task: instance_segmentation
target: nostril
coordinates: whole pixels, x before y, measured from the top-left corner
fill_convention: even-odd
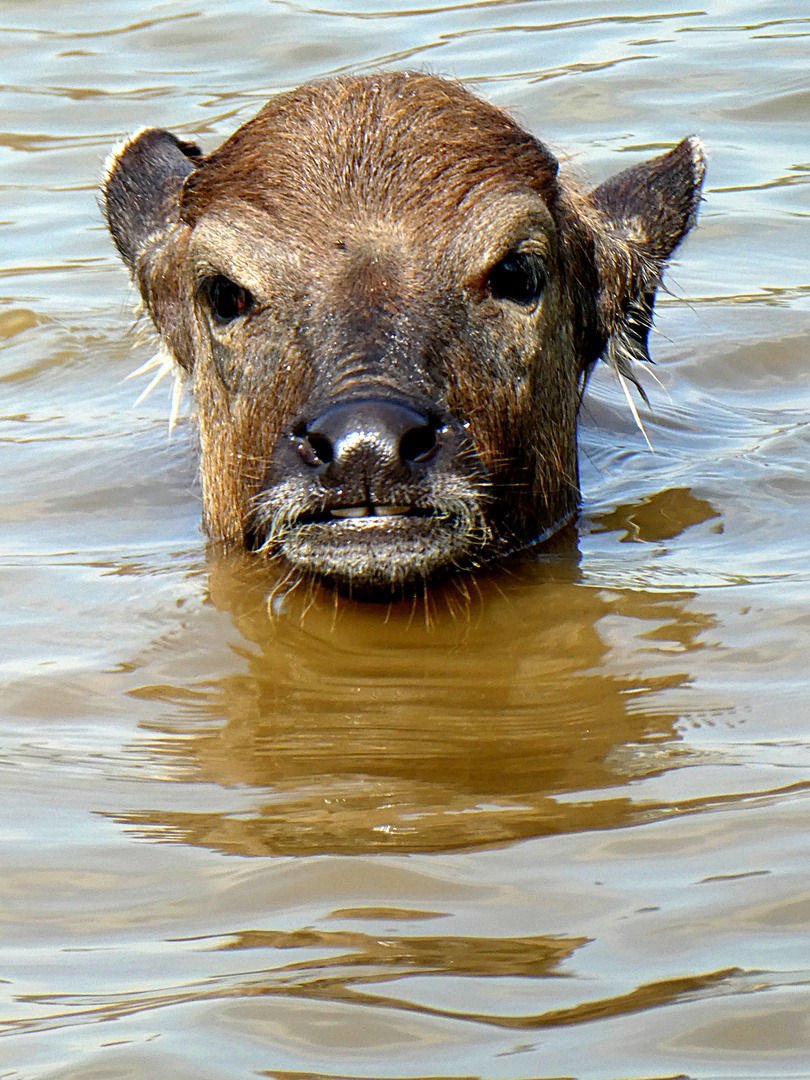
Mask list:
[[[296,449],[300,458],[309,466],[314,468],[331,462],[334,457],[334,449],[332,443],[328,437],[316,431],[309,431],[305,421],[300,421],[292,429],[291,433],[296,443]]]
[[[300,417],[289,429],[295,452],[300,460],[317,474],[317,482],[329,485],[347,484],[359,478],[365,483],[379,484],[383,477],[397,478],[397,482],[423,474],[423,467],[439,452],[444,428],[439,419],[431,413],[401,402],[370,398],[363,398],[334,403],[315,417]]]
[[[327,464],[333,460],[334,456],[334,449],[330,440],[325,436],[317,432],[308,432],[305,437],[307,442],[302,447],[313,453],[316,460],[311,464]]]
[[[405,432],[400,439],[399,450],[401,460],[406,463],[419,463],[428,461],[437,451],[439,444],[438,429],[430,423],[425,425],[414,427]]]

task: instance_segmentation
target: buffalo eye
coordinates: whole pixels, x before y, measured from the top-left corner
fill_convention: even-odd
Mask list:
[[[225,324],[244,314],[252,307],[253,299],[248,291],[223,275],[216,275],[205,284],[204,291],[215,320],[218,324]]]
[[[488,283],[491,294],[498,299],[508,300],[519,305],[530,306],[536,302],[542,292],[546,282],[544,270],[536,257],[527,253],[516,252],[509,255],[496,264],[491,270]]]

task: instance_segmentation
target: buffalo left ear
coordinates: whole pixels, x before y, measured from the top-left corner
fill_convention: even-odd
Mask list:
[[[640,245],[649,257],[659,261],[667,259],[695,222],[705,170],[705,159],[701,142],[696,136],[685,138],[670,152],[631,167],[604,182],[591,193],[590,199],[618,229]]]
[[[629,373],[628,359],[649,359],[647,344],[655,296],[666,262],[696,220],[705,170],[705,158],[700,140],[693,136],[683,140],[669,152],[629,168],[606,181],[591,192],[589,198],[609,227],[602,246],[600,274],[608,292],[613,294],[612,315],[607,331],[609,336],[607,358],[625,374]],[[625,273],[617,273],[617,263],[625,264]]]

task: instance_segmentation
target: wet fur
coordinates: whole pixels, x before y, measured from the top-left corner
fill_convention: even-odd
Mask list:
[[[321,556],[301,561],[318,575],[359,592],[391,591],[522,548],[573,518],[579,502],[575,421],[587,374],[601,356],[631,379],[633,361],[646,358],[654,298],[667,259],[694,222],[704,169],[700,145],[694,138],[588,192],[560,176],[554,155],[504,113],[453,83],[414,73],[388,73],[318,82],[279,96],[209,155],[165,132],[147,129],[124,144],[110,161],[105,187],[109,227],[163,341],[191,385],[199,423],[205,527],[211,536],[295,560],[304,549],[321,543]],[[380,547],[379,556],[340,538],[360,536],[359,524],[326,540],[326,527],[298,523],[327,504],[329,495],[283,475],[279,449],[298,417],[368,392],[394,394],[447,418],[454,458],[424,482],[379,497],[432,510],[436,533],[420,547],[421,526],[390,523]],[[539,310],[529,315],[492,296],[487,281],[492,266],[518,244],[534,244],[548,275]],[[230,328],[213,328],[200,288],[210,274],[225,274],[259,298],[257,312]]]

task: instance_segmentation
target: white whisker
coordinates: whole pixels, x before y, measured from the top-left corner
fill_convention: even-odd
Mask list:
[[[173,366],[174,360],[170,353],[162,348],[149,359],[125,377],[125,381],[135,378],[157,368],[161,368],[164,372]]]
[[[633,399],[625,377],[618,369],[614,369],[621,385],[635,421],[647,444],[650,450],[654,450],[640,417],[637,408]]]
[[[133,409],[143,402],[167,374],[173,374],[174,378],[168,423],[168,432],[170,437],[175,427],[179,414],[183,390],[183,376],[173,356],[164,346],[148,360],[126,376],[125,381],[155,371],[154,375],[146,387],[139,395],[133,404]]]
[[[170,366],[159,370],[142,393],[138,397],[132,407],[136,407],[142,402],[146,399],[146,398],[171,369]]]
[[[183,390],[183,381],[182,376],[179,370],[175,368],[168,428],[169,438],[172,435],[179,413]]]

